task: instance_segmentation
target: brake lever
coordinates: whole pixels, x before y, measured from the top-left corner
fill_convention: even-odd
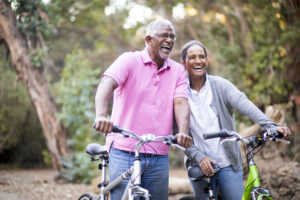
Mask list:
[[[108,135],[116,135],[121,136],[127,138],[131,136],[121,133],[123,132],[117,133],[112,133],[114,132],[107,134]]]
[[[230,138],[221,139],[220,142],[222,144],[226,142],[235,142],[239,140],[239,139],[234,137],[230,137]]]
[[[187,150],[183,147],[177,144],[177,138],[175,138],[175,137],[170,135],[169,137],[168,135],[168,139],[165,140],[165,144],[169,145],[169,146],[178,148],[182,150],[183,151]]]
[[[283,142],[289,144],[290,144],[290,141],[284,139],[280,139],[276,138],[272,140],[278,142]]]

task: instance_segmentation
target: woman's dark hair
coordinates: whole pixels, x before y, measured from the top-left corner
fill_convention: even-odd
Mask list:
[[[196,45],[197,45],[203,48],[205,55],[207,58],[207,54],[205,46],[200,42],[195,40],[192,40],[188,42],[182,47],[181,54],[181,58],[184,63],[185,63],[186,59],[186,55],[187,51],[191,46]]]

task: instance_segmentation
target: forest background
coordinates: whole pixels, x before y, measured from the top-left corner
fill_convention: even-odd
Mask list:
[[[227,78],[231,81],[262,109],[270,105],[285,105],[285,121],[293,132],[292,142],[285,154],[286,159],[300,161],[297,144],[299,140],[300,94],[300,3],[296,0],[218,0],[187,1],[173,0],[166,1],[158,0],[89,0],[0,0],[0,159],[1,167],[33,168],[52,167],[67,181],[88,183],[94,175],[95,166],[89,162],[89,158],[84,151],[87,144],[93,142],[104,144],[104,135],[95,132],[91,127],[94,119],[94,95],[102,73],[122,52],[140,50],[144,48],[145,27],[150,21],[162,17],[172,21],[176,30],[176,43],[171,55],[172,60],[180,61],[180,48],[188,41],[193,39],[201,41],[208,48],[209,73]],[[171,155],[171,167],[182,166],[182,157],[175,156],[173,151]],[[236,113],[238,126],[243,123],[250,127],[252,123],[243,116]]]

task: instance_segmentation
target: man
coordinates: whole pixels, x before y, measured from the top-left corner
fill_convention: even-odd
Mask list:
[[[189,114],[188,96],[187,91],[186,73],[183,67],[174,61],[168,58],[174,44],[175,38],[175,31],[173,25],[168,20],[160,19],[152,22],[148,25],[145,39],[146,47],[143,51],[131,52],[127,52],[121,55],[105,72],[102,80],[98,87],[95,100],[96,108],[95,129],[102,132],[107,133],[111,132],[113,123],[130,130],[139,135],[150,133],[165,136],[171,133],[173,113],[174,110],[176,121],[179,127],[179,131],[176,137],[180,145],[187,147],[191,145],[192,139],[188,136]],[[148,159],[146,164],[142,159],[142,169],[147,163],[147,170],[144,171],[142,178],[142,187],[148,188],[153,200],[168,200],[168,185],[169,163],[168,158],[169,146],[158,143],[148,143],[151,145],[144,145],[141,149],[144,156],[152,159]],[[138,141],[134,139],[123,138],[119,136],[106,135],[106,143],[109,152],[110,170],[110,180],[114,180],[128,168],[129,160],[132,165],[134,144]],[[120,184],[116,189],[111,192],[111,199],[120,200],[128,180]],[[111,120],[107,119],[107,110],[110,98],[114,90],[114,99]]]

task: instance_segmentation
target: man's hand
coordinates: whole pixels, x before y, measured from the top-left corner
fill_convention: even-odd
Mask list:
[[[97,117],[94,122],[94,129],[101,132],[106,133],[110,133],[112,130],[113,123],[108,119],[105,117]]]
[[[277,127],[274,129],[283,135],[283,139],[288,140],[290,138],[291,132],[288,127],[284,126],[281,126]]]
[[[206,176],[213,176],[214,174],[214,170],[211,164],[211,163],[216,164],[216,162],[210,158],[209,157],[205,157],[200,161],[199,166]]]
[[[177,144],[178,144],[186,148],[191,146],[192,144],[192,138],[186,134],[182,133],[177,133],[175,136],[176,139],[177,137]]]

